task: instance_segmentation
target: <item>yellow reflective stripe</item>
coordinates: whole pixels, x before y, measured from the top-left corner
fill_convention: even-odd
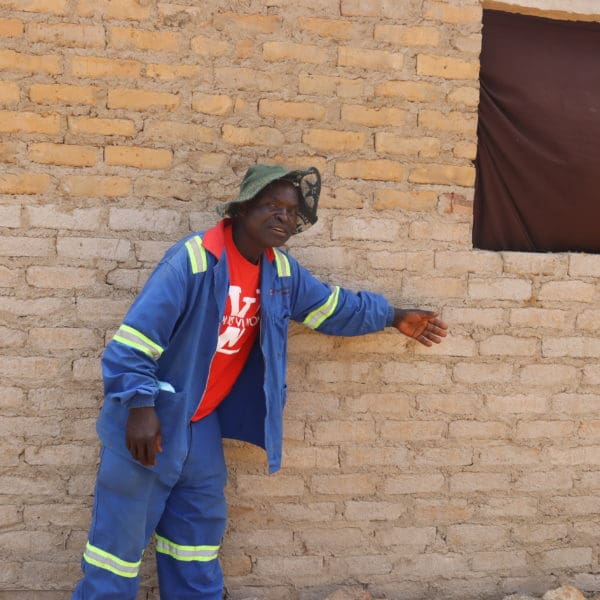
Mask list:
[[[168,555],[177,560],[188,562],[194,561],[203,562],[214,560],[218,557],[218,553],[220,546],[199,546],[179,545],[157,534],[156,537],[156,551]]]
[[[201,273],[207,271],[207,260],[206,251],[202,245],[202,238],[199,236],[194,236],[185,242],[189,257],[193,274]]]
[[[127,325],[122,324],[113,337],[114,340],[126,345],[137,349],[141,351],[155,359],[159,358],[163,351],[163,348],[151,340],[139,331]]]
[[[289,261],[286,255],[274,248],[275,259],[278,277],[287,277],[291,276],[291,269]]]
[[[332,315],[336,308],[338,303],[340,287],[336,286],[328,298],[327,301],[308,315],[302,323],[312,329],[316,329],[328,318]]]
[[[119,576],[129,578],[133,578],[138,575],[141,561],[133,562],[128,562],[121,559],[92,545],[88,541],[83,556],[84,560],[90,564],[113,573]]]

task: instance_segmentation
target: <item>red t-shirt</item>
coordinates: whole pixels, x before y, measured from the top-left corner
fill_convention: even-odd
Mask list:
[[[200,405],[191,421],[196,421],[210,414],[229,393],[243,368],[259,331],[260,311],[260,291],[259,287],[260,265],[251,263],[240,254],[233,240],[231,225],[225,228],[225,244],[230,280],[229,293],[223,318],[220,328],[217,349],[211,364],[206,388]]]

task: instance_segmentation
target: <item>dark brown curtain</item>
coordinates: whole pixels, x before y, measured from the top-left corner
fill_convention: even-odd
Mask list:
[[[478,132],[477,174],[475,189],[473,244],[476,248],[495,250],[540,251],[573,251],[600,252],[600,23],[561,21],[484,9],[480,83],[481,87]]]

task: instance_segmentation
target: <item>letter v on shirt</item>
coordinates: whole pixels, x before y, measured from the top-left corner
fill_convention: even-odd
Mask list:
[[[260,266],[249,262],[238,251],[233,240],[230,226],[225,228],[225,242],[230,280],[229,294],[220,328],[216,353],[213,358],[205,391],[192,421],[196,421],[212,412],[228,394],[244,366],[258,333],[260,318],[260,293],[259,288]]]
[[[230,285],[229,290],[229,301],[228,305],[230,312],[223,317],[223,324],[226,328],[223,332],[222,328],[218,339],[217,352],[228,354],[234,354],[240,352],[240,341],[248,328],[252,327],[256,327],[259,317],[254,314],[248,316],[249,309],[257,302],[259,290],[256,290],[255,297],[243,296],[243,305],[240,305],[240,298],[242,294],[242,287],[235,285]]]

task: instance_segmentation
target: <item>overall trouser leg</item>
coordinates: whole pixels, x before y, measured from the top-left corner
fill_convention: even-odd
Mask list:
[[[157,563],[161,600],[222,600],[223,578],[217,554],[225,531],[227,510],[224,492],[227,476],[219,423],[216,412],[198,421],[190,424],[191,436],[189,453],[181,476],[171,492],[156,531],[157,549]]]
[[[170,487],[161,482],[157,473],[130,459],[123,457],[103,448],[99,468],[94,497],[94,505],[88,542],[82,561],[83,578],[79,582],[72,596],[72,600],[135,600],[139,585],[139,570],[143,551],[163,512],[165,503],[170,493]]]

